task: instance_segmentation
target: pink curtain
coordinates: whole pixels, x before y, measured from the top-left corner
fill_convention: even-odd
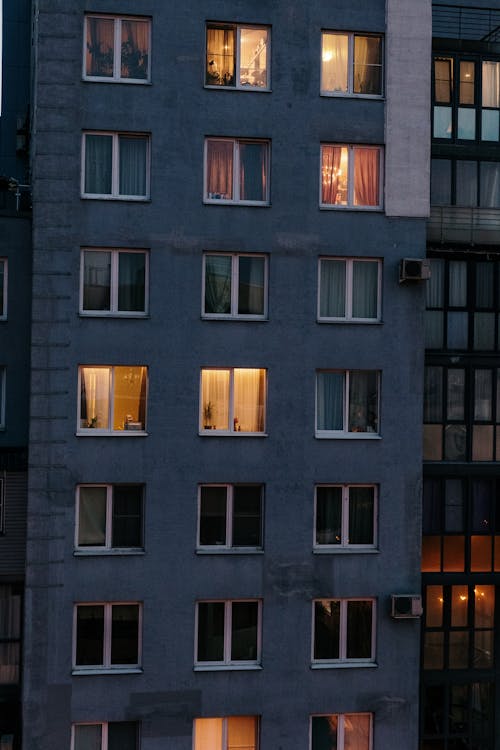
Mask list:
[[[113,71],[114,29],[114,21],[111,19],[105,19],[93,17],[87,18],[87,42],[86,65],[86,74],[90,76],[113,76]]]
[[[233,195],[233,142],[227,141],[209,140],[207,144],[207,187],[206,189],[208,198],[232,199]]]
[[[144,21],[123,20],[121,30],[122,34],[121,43],[121,76],[126,77],[143,79],[147,77],[148,63],[149,33],[149,23]]]
[[[354,206],[379,206],[379,150],[372,148],[353,148],[354,164]]]
[[[342,202],[340,197],[339,188],[339,172],[342,150],[342,146],[334,146],[326,145],[322,147],[322,188],[321,203],[334,205]]]

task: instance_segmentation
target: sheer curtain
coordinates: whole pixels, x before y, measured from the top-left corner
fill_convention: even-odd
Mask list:
[[[240,256],[238,260],[238,313],[243,314],[264,315],[264,310],[265,262],[264,258],[250,257]]]
[[[353,261],[353,282],[352,317],[357,318],[372,319],[377,318],[378,312],[377,308],[378,288],[378,263],[373,261]]]
[[[212,198],[233,199],[233,142],[229,141],[213,140],[209,139],[207,142],[207,197]]]
[[[500,208],[500,164],[493,162],[480,162],[480,206],[490,208]]]
[[[227,750],[256,750],[256,722],[254,716],[232,716],[227,718]]]
[[[481,421],[492,421],[492,370],[488,369],[476,369],[474,380],[474,420]]]
[[[85,139],[85,193],[90,194],[98,194],[107,195],[112,193],[112,135],[98,135],[86,134]]]
[[[346,260],[336,260],[322,259],[320,262],[320,317],[344,318],[346,313],[345,306],[346,270]]]
[[[87,17],[86,62],[86,74],[89,76],[102,76],[111,77],[113,73],[114,41],[114,23],[113,19],[106,19],[94,17]]]
[[[235,430],[245,432],[264,432],[265,381],[265,370],[261,369],[245,368],[241,369],[235,368],[234,373],[234,402],[233,417]]]
[[[133,196],[146,196],[146,191],[147,139],[143,137],[119,136],[119,194],[124,196],[128,195]]]
[[[101,546],[105,544],[106,510],[107,491],[106,487],[79,487],[79,512],[78,535],[78,546]]]
[[[91,251],[85,251],[84,256],[84,273],[83,306],[83,310],[110,310],[111,257],[111,253],[107,252]]]
[[[264,201],[266,199],[267,181],[267,157],[266,159],[267,148],[264,144],[250,143],[239,143],[239,178],[240,200]]]
[[[235,51],[234,47],[235,37],[235,33],[233,29],[216,28],[207,28],[207,58],[206,83],[210,85],[234,85]]]
[[[346,93],[348,89],[348,35],[323,33],[322,40],[321,90],[327,92],[333,92]]]
[[[482,66],[482,106],[497,108],[500,106],[500,63],[491,61],[483,61]]]
[[[376,432],[378,428],[377,379],[377,373],[373,371],[351,371],[349,374],[349,431],[356,432]]]
[[[121,76],[137,79],[147,79],[148,63],[149,33],[149,24],[145,21],[122,20],[121,29]]]
[[[195,720],[195,743],[194,750],[222,750],[222,734],[223,718],[199,718]]]
[[[336,750],[338,746],[338,739],[337,735],[339,726],[339,719],[338,715],[331,715],[327,716],[316,716],[312,717],[312,724],[311,728],[312,740],[312,750]]]
[[[319,372],[317,375],[317,430],[330,430],[339,431],[343,430],[344,383],[345,379],[344,373],[340,372]]]
[[[217,255],[207,256],[205,258],[205,313],[210,314],[220,313],[221,314],[229,314],[231,311],[231,282],[232,260],[231,256]]]
[[[370,735],[371,717],[366,714],[344,714],[344,741],[343,750],[367,750],[370,746]]]
[[[342,175],[340,168],[342,153],[343,150],[347,156],[347,151],[346,147],[327,145],[322,145],[322,192],[321,203],[330,205],[341,204],[345,205],[347,201],[343,199],[340,190],[340,177],[346,177]]]
[[[229,393],[230,371],[225,370],[206,369],[202,371],[202,390],[200,424],[204,428],[224,430],[229,430]]]
[[[379,149],[371,148],[357,147],[353,149],[354,167],[354,205],[359,206],[379,206],[379,161],[380,153]]]
[[[103,367],[99,368],[91,367],[83,367],[81,371],[80,427],[84,428],[91,427],[105,429],[109,428],[109,410],[110,380],[111,372],[110,368]]]
[[[371,95],[381,94],[381,40],[376,37],[368,37],[355,35],[354,40],[354,78],[353,85],[355,93],[359,93]]]
[[[119,257],[118,280],[118,310],[123,311],[145,311],[145,253],[126,253],[120,252]]]
[[[101,739],[102,729],[100,724],[90,725],[76,725],[74,729],[74,737],[75,741],[74,746],[74,750],[101,750]]]

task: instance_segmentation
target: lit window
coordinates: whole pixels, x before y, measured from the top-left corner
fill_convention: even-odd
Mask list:
[[[366,438],[378,436],[379,432],[379,383],[380,377],[378,371],[368,371],[360,370],[342,371],[318,371],[317,376],[316,409],[316,437],[345,437],[346,435]]]
[[[313,602],[313,663],[320,663],[331,664],[351,663],[355,666],[361,663],[374,662],[375,656],[375,602],[371,599],[338,599],[336,600],[317,600]]]
[[[372,720],[372,715],[368,713],[355,713],[353,714],[339,714],[316,716],[311,716],[311,750],[371,750]]]
[[[321,179],[320,202],[321,207],[377,209],[382,207],[381,170],[382,150],[379,146],[321,145]]]
[[[245,668],[259,665],[260,659],[261,603],[257,600],[238,600],[236,601],[205,601],[197,603],[196,663],[197,667],[206,667],[210,668],[219,666]]]
[[[143,522],[143,487],[139,485],[81,485],[77,488],[76,533],[75,546],[77,550],[94,552],[142,548]]]
[[[112,198],[127,200],[146,200],[149,196],[149,135],[132,133],[88,132],[83,134],[82,149],[82,196],[101,199]]]
[[[7,259],[3,258],[0,258],[0,320],[5,320],[7,317]]]
[[[81,295],[80,310],[82,314],[99,315],[110,314],[133,316],[144,315],[148,308],[147,290],[148,286],[148,255],[145,251],[131,250],[86,249],[82,252],[81,279]]]
[[[322,32],[321,93],[325,95],[340,95],[381,96],[383,84],[382,68],[383,48],[381,35],[368,35],[348,33]]]
[[[200,431],[207,434],[218,433],[230,434],[251,433],[265,433],[266,370],[254,368],[230,368],[218,369],[204,368],[201,373],[200,427]]]
[[[267,316],[267,260],[265,256],[245,254],[217,254],[204,254],[204,277],[203,316],[208,317],[217,317],[251,319],[257,318],[262,319]]]
[[[205,183],[204,198],[206,202],[227,203],[241,203],[251,205],[266,205],[269,201],[269,186],[268,181],[270,145],[268,141],[235,139],[207,138],[205,144]]]
[[[72,750],[138,750],[139,746],[139,724],[136,722],[100,722],[102,723],[73,724],[73,739]]]
[[[79,433],[98,434],[114,433],[131,435],[145,431],[147,394],[147,366],[84,366],[79,368],[79,387],[80,397],[79,401],[78,428]]]
[[[194,722],[194,750],[259,750],[259,721],[257,716],[231,716],[218,718],[197,718]]]
[[[247,90],[269,90],[269,76],[268,69],[270,57],[269,50],[270,30],[265,27],[248,27],[223,24],[207,24],[206,59],[206,85],[237,88]]]
[[[319,293],[318,320],[331,321],[341,320],[367,322],[380,321],[381,315],[380,309],[381,285],[381,261],[371,259],[323,258],[319,260]]]
[[[138,668],[140,664],[141,605],[137,603],[88,603],[75,605],[74,671],[103,670],[113,670],[130,671]]]
[[[199,489],[199,522],[198,545],[200,549],[218,550],[243,549],[262,549],[262,499],[263,489],[261,485],[240,484],[242,485],[202,485]]]
[[[315,500],[315,529],[314,544],[316,548],[332,550],[373,548],[375,543],[376,497],[376,487],[372,485],[322,485],[316,487]]]
[[[133,18],[86,15],[85,20],[84,78],[97,81],[113,81],[143,83],[149,81],[150,41],[150,19],[134,17]]]

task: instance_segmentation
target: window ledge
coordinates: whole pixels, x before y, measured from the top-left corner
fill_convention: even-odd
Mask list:
[[[316,322],[319,324],[352,325],[357,325],[355,326],[364,325],[382,325],[383,321],[380,319],[356,319],[334,318],[317,318]]]
[[[128,667],[108,668],[104,667],[84,668],[73,667],[71,674],[74,676],[86,676],[128,674],[142,674],[144,670],[140,667]]]
[[[264,432],[255,433],[249,432],[238,431],[236,432],[232,431],[218,430],[199,430],[198,435],[204,437],[208,436],[213,437],[221,437],[253,438],[257,438],[268,437],[268,433]]]
[[[146,553],[144,549],[132,548],[115,548],[111,549],[91,548],[86,549],[75,549],[73,553],[74,557],[84,557],[107,556],[142,556]]]
[[[202,314],[200,319],[210,321],[210,320],[223,321],[231,321],[254,322],[268,322],[268,317],[262,316],[231,315],[217,314]]]
[[[83,76],[81,80],[86,83],[96,83],[117,84],[134,85],[147,86],[151,86],[152,84],[151,80],[133,79],[119,79],[108,77],[99,77]]]
[[[318,432],[315,433],[315,439],[332,439],[337,440],[341,439],[352,440],[381,440],[381,436],[379,433],[359,432],[340,432],[332,431],[330,432],[326,431],[322,433]]]
[[[217,547],[211,547],[197,548],[195,551],[197,555],[260,555],[264,554],[264,550],[261,548],[243,548]]]
[[[119,196],[95,194],[81,194],[80,196],[82,200],[95,200],[116,201],[123,202],[146,203],[151,203],[151,199],[149,196],[145,197],[139,196]]]
[[[213,205],[236,206],[252,207],[261,208],[270,207],[270,202],[242,201],[237,201],[222,199],[212,199],[204,198],[202,202],[206,205]]]
[[[364,212],[362,211],[371,212],[376,212],[383,213],[384,211],[383,206],[360,206],[340,205],[336,205],[320,204],[319,208],[322,212],[323,210],[328,211],[345,211]]]
[[[320,96],[326,98],[358,99],[367,100],[381,101],[385,101],[385,96],[382,94],[372,94],[374,95],[367,94],[363,94],[344,92],[338,92],[320,91]]]
[[[133,430],[113,431],[108,431],[91,428],[84,430],[77,430],[75,434],[79,437],[124,437],[126,438],[143,437],[149,436],[146,431]]]
[[[204,89],[215,91],[215,90],[224,91],[236,92],[255,93],[272,93],[272,89],[254,86],[227,86],[204,84]]]
[[[222,665],[194,665],[192,670],[196,672],[219,671],[259,671],[263,669],[262,665],[256,664],[252,664],[240,665],[230,664],[226,665],[220,664]]]
[[[315,669],[332,669],[355,668],[375,668],[379,665],[375,662],[330,662],[328,663],[311,663],[310,668],[314,670]]]
[[[332,546],[325,545],[322,547],[313,547],[313,554],[328,554],[341,555],[345,554],[349,555],[354,554],[379,554],[380,552],[379,548],[351,547],[345,547],[341,548]]]
[[[150,314],[145,312],[122,312],[100,311],[86,311],[80,310],[78,315],[82,318],[98,318],[131,319],[150,319]]]

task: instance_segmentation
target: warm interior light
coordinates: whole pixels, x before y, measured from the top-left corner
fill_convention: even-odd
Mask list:
[[[324,51],[322,55],[322,61],[326,63],[331,61],[333,57],[333,53],[330,51]]]

